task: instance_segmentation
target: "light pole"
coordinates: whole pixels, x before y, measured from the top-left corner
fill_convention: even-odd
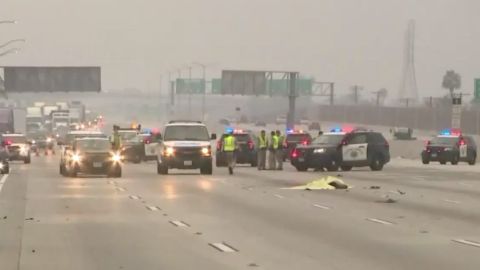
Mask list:
[[[199,66],[202,68],[203,86],[202,106],[202,121],[205,121],[206,107],[206,65],[196,62],[195,62],[191,64]]]
[[[27,40],[23,39],[14,39],[9,41],[8,41],[1,45],[0,44],[0,49],[5,47],[13,43],[18,42],[24,42]]]
[[[18,52],[21,50],[18,48],[13,48],[11,49],[10,49],[6,51],[0,53],[0,57],[6,56],[6,55],[14,53],[13,54],[19,53]]]

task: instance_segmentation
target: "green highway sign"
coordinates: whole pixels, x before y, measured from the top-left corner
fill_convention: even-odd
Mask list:
[[[480,98],[480,78],[476,78],[474,81],[474,96],[476,100],[479,100]]]
[[[202,79],[181,79],[181,78],[176,80],[176,94],[203,94],[205,91],[205,81]]]

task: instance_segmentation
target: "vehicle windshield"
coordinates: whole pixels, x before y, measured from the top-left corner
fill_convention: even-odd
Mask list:
[[[310,139],[310,136],[307,134],[288,134],[286,138],[287,142],[302,142]]]
[[[209,141],[209,138],[207,128],[204,126],[170,126],[165,129],[164,140],[167,141],[178,140],[201,141]]]
[[[85,140],[81,139],[83,140],[77,140],[76,142],[76,146],[77,150],[82,151],[88,152],[91,151],[109,151],[111,148],[111,143],[107,140],[101,140],[95,139],[97,140],[91,140],[89,139]]]
[[[323,134],[325,135],[321,135],[315,139],[312,143],[315,144],[340,144],[340,143],[344,137],[344,135],[342,134]]]
[[[6,136],[4,135],[3,137],[4,141],[7,141],[14,144],[18,143],[23,144],[21,143],[26,143],[27,141],[26,137],[22,136]]]
[[[71,145],[74,141],[75,140],[81,138],[102,138],[107,137],[103,134],[68,134],[66,138],[65,142],[67,145]]]
[[[432,145],[454,145],[458,142],[459,138],[457,137],[436,137],[432,139],[431,142]]]
[[[138,140],[138,133],[135,131],[119,131],[119,134],[122,140],[125,141],[134,141]]]

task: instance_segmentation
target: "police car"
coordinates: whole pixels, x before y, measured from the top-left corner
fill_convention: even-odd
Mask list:
[[[156,160],[157,156],[156,149],[157,151],[158,145],[162,141],[162,137],[158,129],[153,128],[155,129],[146,129],[142,130],[138,136],[143,143],[143,158],[145,161],[152,160]]]
[[[288,159],[290,154],[294,148],[298,145],[308,145],[311,143],[312,139],[311,134],[307,133],[302,130],[287,130],[287,134],[284,141],[279,143],[283,144],[283,150],[284,160]]]
[[[239,148],[235,153],[236,164],[249,164],[253,167],[257,167],[257,154],[256,137],[251,132],[244,130],[237,129],[233,130],[228,129],[227,132],[233,131],[233,136],[235,137],[237,144]],[[226,167],[227,165],[226,157],[225,152],[222,152],[223,141],[227,134],[223,134],[221,138],[217,141],[216,154],[216,167]]]
[[[9,161],[22,161],[26,164],[31,163],[31,153],[30,144],[24,134],[2,134],[2,142],[4,146],[8,149],[9,157]]]
[[[201,174],[211,175],[213,171],[211,141],[216,139],[216,134],[209,135],[207,127],[201,121],[170,121],[165,127],[163,134],[163,140],[159,144],[159,148],[157,152],[157,173],[163,175],[168,174],[169,169],[200,169]]]
[[[388,143],[381,133],[359,129],[353,130],[334,128],[329,133],[325,133],[316,138],[310,145],[297,145],[290,155],[291,164],[299,171],[305,171],[310,168],[321,169],[325,168],[329,171],[336,171],[340,168],[345,171],[349,171],[354,167],[361,167],[368,166],[373,170],[382,170],[384,165],[390,161],[389,147]]]
[[[422,162],[424,164],[428,164],[431,162],[439,162],[443,165],[449,162],[453,165],[456,165],[460,162],[466,162],[471,165],[476,164],[477,152],[476,144],[472,136],[463,135],[460,130],[452,129],[447,129],[440,132],[440,134],[428,141],[424,149],[421,154]]]

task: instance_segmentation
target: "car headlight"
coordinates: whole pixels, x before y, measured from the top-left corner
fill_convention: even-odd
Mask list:
[[[32,140],[31,143],[34,144],[37,142],[34,140]]]
[[[210,156],[210,149],[207,147],[203,147],[201,150],[202,155],[205,156]]]
[[[3,162],[0,162],[0,170],[4,168],[4,166]]]
[[[79,154],[73,154],[72,157],[72,161],[76,162],[80,162],[82,158]]]
[[[28,152],[28,148],[25,146],[21,146],[20,149],[20,153],[22,154],[26,154]]]
[[[122,158],[122,156],[117,153],[116,153],[112,155],[112,161],[115,162],[121,162]]]
[[[46,141],[47,143],[51,143],[52,142],[52,138],[47,138]]]
[[[168,156],[173,156],[175,152],[175,149],[172,147],[167,147],[165,150],[165,155]]]
[[[314,153],[324,153],[325,151],[325,149],[323,148],[318,148],[320,149],[316,149],[315,148]]]

